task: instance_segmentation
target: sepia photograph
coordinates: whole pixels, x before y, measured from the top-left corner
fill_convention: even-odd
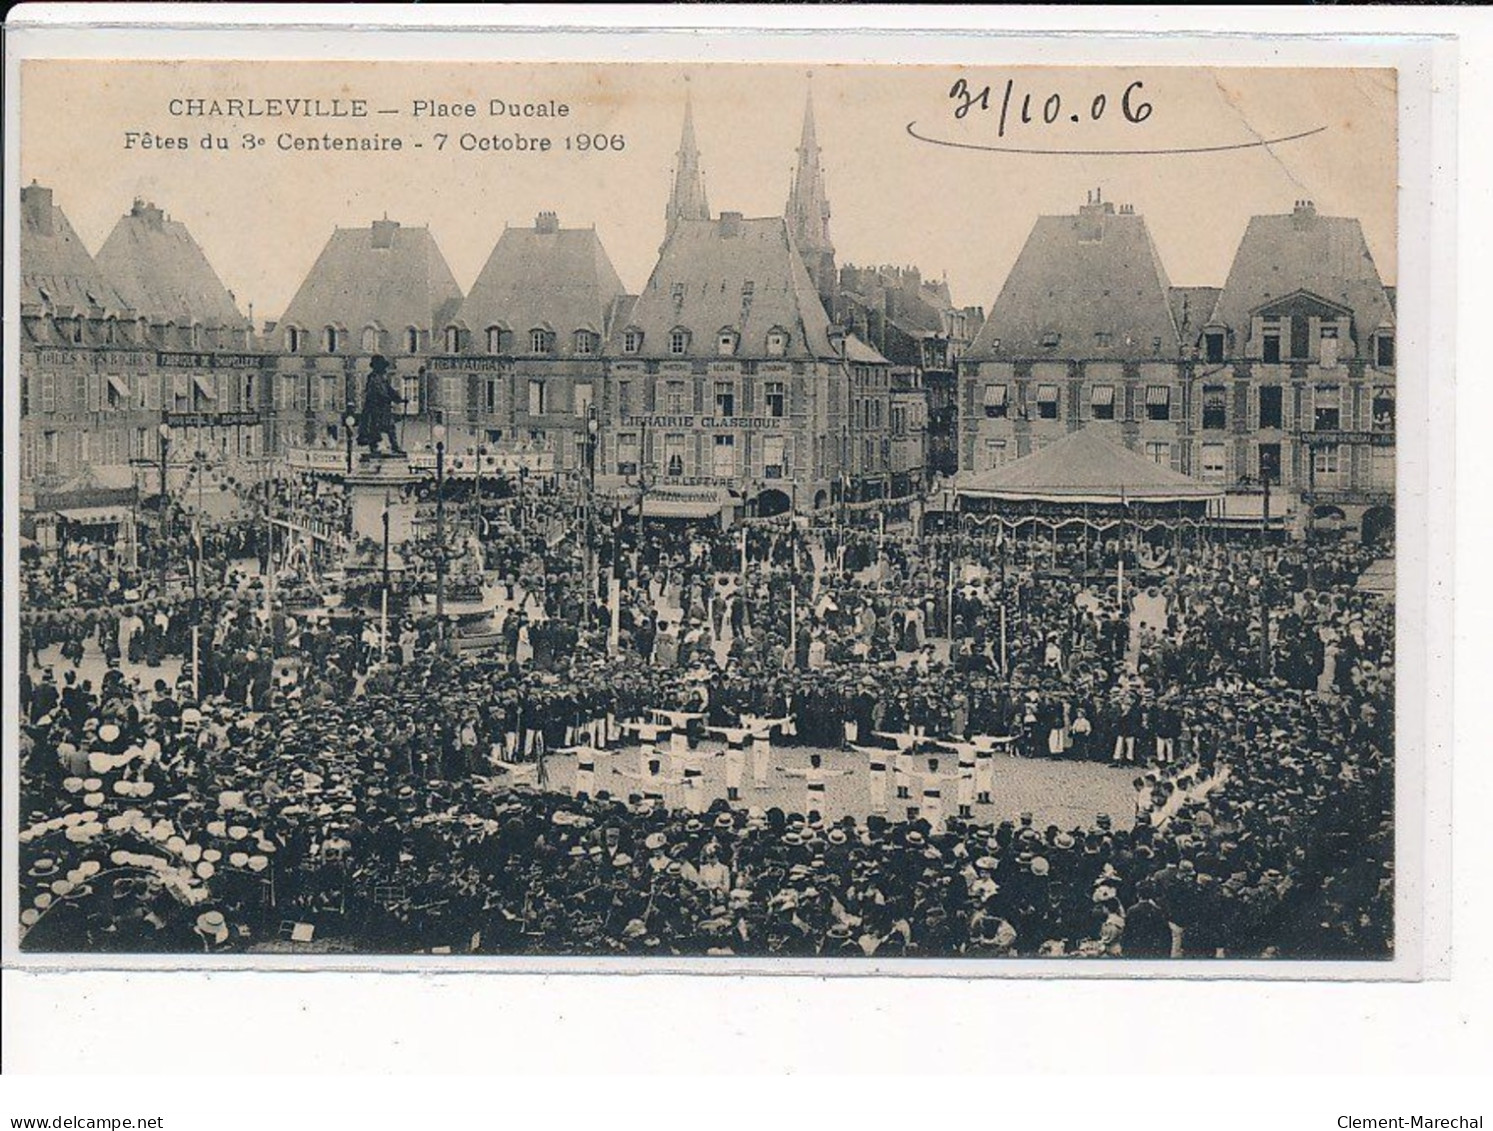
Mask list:
[[[16,814],[10,935],[20,960],[321,964],[407,956],[453,971],[493,958],[688,961],[704,971],[837,959],[836,970],[954,961],[976,974],[1038,959],[1046,972],[1392,962],[1400,953],[1396,711],[1398,74],[1387,68],[1002,65],[984,51],[972,65],[26,59],[19,66],[18,250],[6,355],[6,510],[16,514],[6,748]]]

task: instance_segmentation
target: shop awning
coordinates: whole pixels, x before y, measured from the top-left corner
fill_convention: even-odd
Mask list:
[[[69,522],[80,525],[108,525],[122,523],[128,519],[130,512],[127,507],[85,507],[62,510],[57,512],[59,516]]]
[[[1230,523],[1247,523],[1258,525],[1264,518],[1264,493],[1225,494],[1220,501],[1220,509],[1214,517]],[[1275,490],[1271,495],[1270,524],[1275,525],[1284,521],[1289,513],[1289,496]]]
[[[119,375],[111,374],[107,376],[108,383],[118,396],[126,400],[130,399],[131,393],[130,386],[125,378]]]
[[[701,519],[717,517],[732,500],[730,494],[722,490],[698,493],[671,491],[650,493],[643,500],[643,517],[660,518]]]
[[[212,381],[208,378],[202,375],[193,375],[193,381],[197,388],[206,399],[212,400],[216,400],[216,390]]]
[[[961,498],[1091,505],[1121,506],[1131,503],[1200,503],[1223,496],[1223,488],[1178,473],[1107,439],[1096,429],[1082,429],[1062,437],[1046,447],[1010,463],[965,477],[956,487]]]

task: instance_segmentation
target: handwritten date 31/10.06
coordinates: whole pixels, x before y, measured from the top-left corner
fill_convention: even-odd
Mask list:
[[[976,90],[963,78],[958,78],[947,95],[954,102],[953,117],[961,121],[973,111],[999,114],[998,137],[1005,137],[1009,125],[1054,124],[1066,117],[1070,123],[1103,120],[1110,107],[1110,98],[1104,93],[1095,94],[1087,103],[1066,104],[1061,93],[1053,92],[1040,102],[1034,102],[1033,92],[1017,94],[1015,81],[1008,79],[1000,93],[998,105],[993,87],[988,84]],[[1125,121],[1136,124],[1145,122],[1153,113],[1152,104],[1142,98],[1144,83],[1136,79],[1126,86],[1117,100],[1119,111]]]

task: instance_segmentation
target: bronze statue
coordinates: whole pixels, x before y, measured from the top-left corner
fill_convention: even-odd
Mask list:
[[[387,375],[391,368],[387,359],[379,354],[370,359],[370,370],[365,381],[361,411],[358,423],[358,443],[368,449],[370,453],[377,454],[381,440],[387,438],[388,454],[403,455],[395,433],[394,404],[405,404],[405,399],[393,386]]]

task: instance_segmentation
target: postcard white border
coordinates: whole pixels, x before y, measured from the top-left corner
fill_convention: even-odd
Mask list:
[[[20,57],[288,59],[700,61],[951,63],[993,58],[1015,65],[1393,66],[1399,71],[1401,168],[1399,244],[1400,422],[1396,799],[1397,955],[1388,963],[1218,961],[1191,963],[929,960],[873,961],[650,958],[646,960],[331,956],[36,956],[16,950],[17,878],[11,868],[0,879],[6,912],[0,928],[5,963],[24,970],[222,970],[551,974],[566,973],[965,978],[1372,981],[1445,977],[1450,967],[1450,703],[1451,577],[1453,304],[1447,300],[1455,265],[1455,49],[1449,41],[1386,36],[1248,37],[1235,33],[1152,39],[1101,10],[1102,41],[1075,29],[1059,34],[997,32],[988,27],[933,33],[926,13],[878,9],[814,10],[814,22],[850,24],[830,37],[801,30],[674,30],[686,12],[670,9],[664,27],[640,28],[633,9],[600,20],[634,18],[633,30],[555,30],[568,10],[544,10],[548,27],[510,27],[500,39],[449,29],[458,22],[494,27],[495,21],[439,11],[440,24],[429,25],[431,9],[298,10],[254,14],[286,26],[271,30],[237,26],[233,9],[175,9],[169,42],[157,28],[111,26],[112,19],[148,20],[149,10],[92,5],[13,11],[6,58],[7,89],[15,91]],[[7,100],[6,199],[16,199],[19,140],[16,99]],[[14,602],[5,602],[4,688],[15,688],[17,668]],[[5,774],[4,844],[15,844],[17,811],[15,774]],[[6,287],[5,358],[17,356],[15,287]],[[866,27],[867,14],[923,20],[923,27],[903,32]],[[725,21],[765,27],[763,9],[708,10]],[[6,269],[14,273],[19,227],[15,209],[6,209]],[[18,415],[18,391],[6,361],[5,414],[8,439]],[[963,19],[1023,23],[1021,11],[966,10]],[[16,444],[4,445],[5,482],[16,482]],[[389,27],[439,26],[390,44]],[[16,508],[5,507],[5,545],[16,546]],[[1066,12],[1030,10],[1054,26],[1078,23]],[[16,593],[15,556],[5,555],[5,591]],[[6,725],[5,766],[15,766],[14,728]],[[1424,529],[1423,545],[1405,533]],[[78,18],[94,26],[63,26]]]

